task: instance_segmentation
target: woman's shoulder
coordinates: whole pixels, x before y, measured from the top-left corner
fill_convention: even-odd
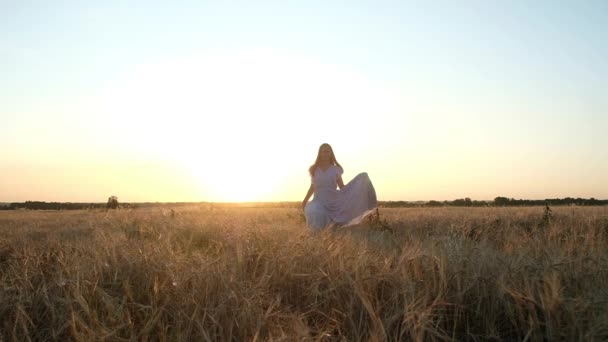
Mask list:
[[[315,174],[317,169],[317,165],[315,164],[314,164],[310,166],[308,170],[311,175],[314,175]]]

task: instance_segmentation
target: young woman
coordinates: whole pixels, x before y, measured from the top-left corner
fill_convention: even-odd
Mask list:
[[[374,211],[377,206],[376,192],[367,173],[360,173],[345,186],[342,179],[343,169],[336,159],[330,144],[324,143],[319,148],[315,163],[309,169],[311,180],[311,185],[302,203],[305,214],[307,224],[311,229],[318,230],[331,225],[347,226],[358,223],[368,215]],[[313,200],[308,202],[313,193]]]

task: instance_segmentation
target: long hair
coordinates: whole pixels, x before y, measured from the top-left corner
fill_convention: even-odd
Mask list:
[[[320,159],[320,155],[321,149],[325,146],[329,147],[330,153],[331,151],[330,163],[338,167],[343,170],[342,166],[338,163],[335,157],[332,147],[328,143],[324,143],[322,144],[321,144],[318,150],[317,159],[316,157],[315,163],[310,166],[309,171],[310,175],[313,176],[315,171],[318,166]]]

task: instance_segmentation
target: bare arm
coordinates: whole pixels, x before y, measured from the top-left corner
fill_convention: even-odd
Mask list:
[[[344,186],[344,184],[341,176],[338,176],[337,178],[337,182],[339,189],[342,189]]]
[[[314,192],[314,184],[311,184],[307,193],[302,203],[302,208],[304,209],[308,201]]]

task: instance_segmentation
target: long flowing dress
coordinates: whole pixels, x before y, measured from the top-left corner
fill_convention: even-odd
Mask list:
[[[311,179],[311,181],[314,186],[314,197],[305,207],[305,213],[307,225],[314,230],[322,229],[331,224],[343,226],[347,226],[360,223],[367,215],[374,211],[377,206],[377,202],[376,193],[372,183],[366,172],[360,173],[349,182],[341,189],[337,188],[337,179],[341,176],[343,172],[341,168],[332,164],[325,170],[317,167]]]

